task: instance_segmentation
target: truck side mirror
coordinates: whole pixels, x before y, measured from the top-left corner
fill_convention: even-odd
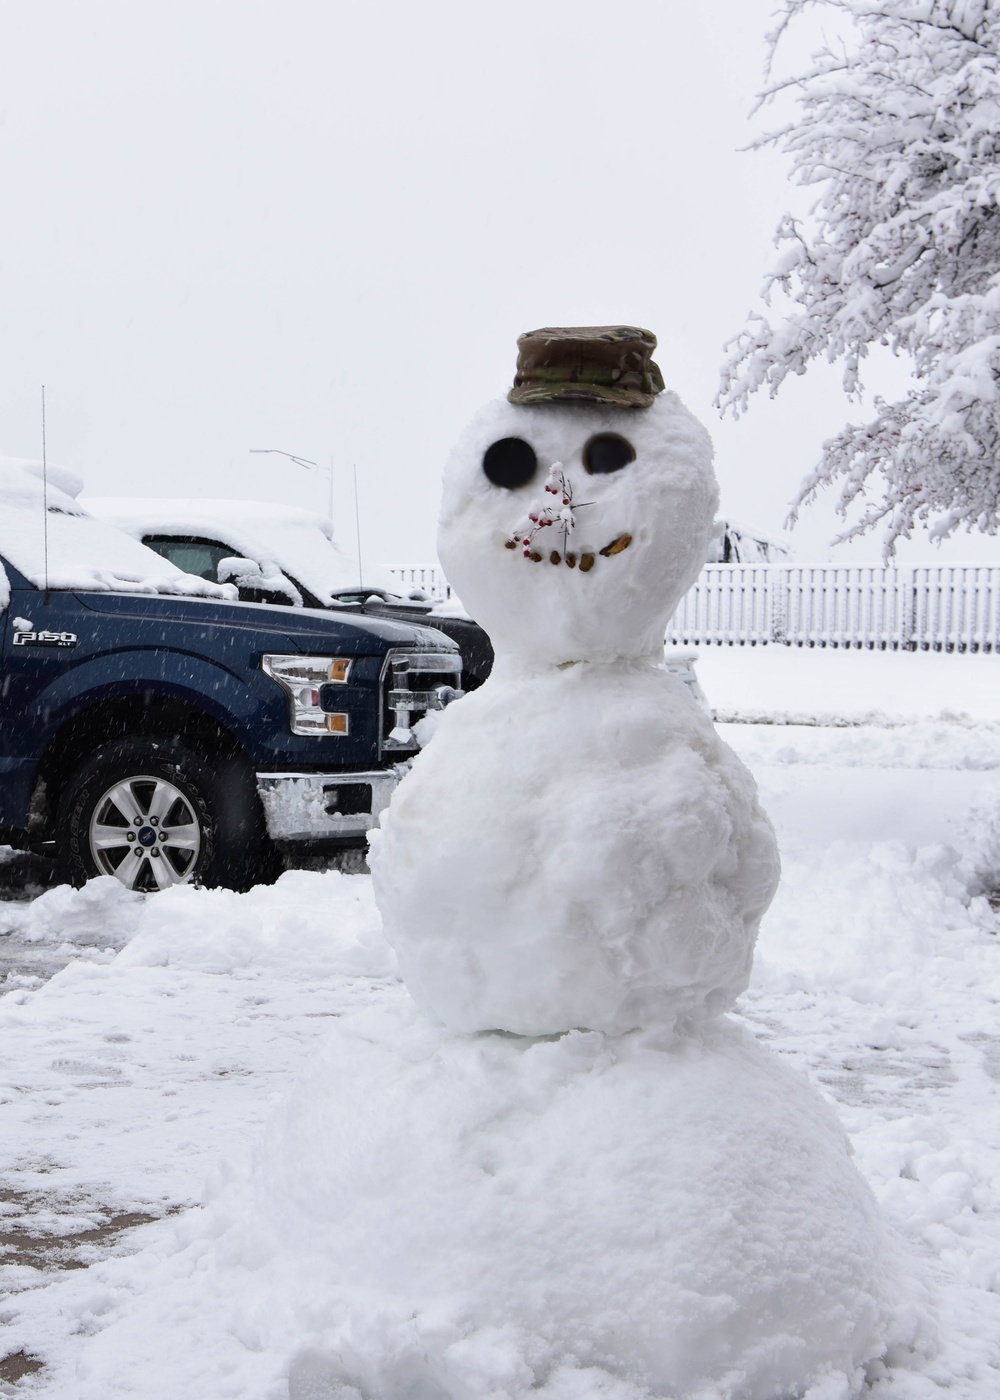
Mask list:
[[[239,588],[258,588],[264,586],[264,576],[259,564],[255,561],[235,556],[221,559],[217,566],[217,579],[219,583],[233,582]]]
[[[259,562],[234,556],[221,559],[217,566],[217,579],[220,584],[230,582],[237,586],[240,601],[297,606],[302,606],[301,596],[282,573],[265,574]]]

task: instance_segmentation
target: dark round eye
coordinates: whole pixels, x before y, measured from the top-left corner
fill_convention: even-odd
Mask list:
[[[482,465],[484,473],[493,484],[509,489],[515,489],[528,483],[533,477],[537,469],[537,456],[530,444],[523,439],[512,437],[496,441],[485,452]]]
[[[592,474],[607,474],[615,472],[635,460],[636,452],[632,445],[624,438],[616,434],[599,434],[590,439],[583,450],[583,462],[587,471]]]

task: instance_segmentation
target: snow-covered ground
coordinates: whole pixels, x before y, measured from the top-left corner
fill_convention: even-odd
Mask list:
[[[0,1006],[0,1237],[10,1295],[0,1309],[0,1391],[87,1400],[114,1397],[275,1400],[287,1395],[289,1360],[309,1338],[287,1334],[276,1345],[265,1284],[246,1257],[234,1271],[230,1224],[245,1206],[252,1163],[274,1140],[268,1123],[298,1078],[343,1038],[339,1019],[360,1008],[398,1008],[406,1000],[381,933],[367,876],[298,871],[245,895],[178,888],[150,898],[131,894],[109,879],[0,906],[0,933],[27,956],[72,959],[47,983],[29,969],[13,976]],[[800,723],[723,723],[720,731],[753,771],[780,838],[783,882],[762,929],[753,982],[738,1007],[747,1026],[834,1102],[886,1218],[900,1232],[938,1297],[940,1348],[933,1359],[875,1381],[876,1400],[991,1400],[1000,1389],[1000,925],[986,895],[1000,884],[1000,661],[993,658],[704,650],[697,669],[718,710],[750,720],[777,714]],[[236,1288],[213,1292],[203,1281],[220,1263],[217,1250]],[[298,1395],[333,1396],[318,1378],[314,1390],[299,1358]],[[869,717],[843,728],[815,724],[822,717]]]
[[[948,718],[959,722],[1000,720],[1000,658],[983,654],[852,650],[774,646],[718,647],[697,648],[698,676],[718,716],[723,719],[785,721],[799,719],[830,724],[856,723],[862,719],[893,724],[913,718]]]

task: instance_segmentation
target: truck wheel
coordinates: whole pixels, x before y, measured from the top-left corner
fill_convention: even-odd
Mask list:
[[[96,875],[112,875],[132,890],[157,891],[182,882],[245,889],[258,882],[271,883],[280,869],[276,853],[267,838],[253,776],[245,766],[230,759],[212,763],[170,739],[125,738],[108,745],[73,775],[64,791],[57,822],[57,846],[65,877],[77,886]]]

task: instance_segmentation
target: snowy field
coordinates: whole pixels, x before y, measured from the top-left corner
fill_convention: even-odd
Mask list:
[[[0,1227],[7,1297],[0,1309],[0,1393],[100,1400],[116,1397],[283,1400],[294,1363],[298,1395],[323,1400],[337,1394],[307,1375],[309,1337],[273,1325],[281,1306],[236,1219],[253,1219],[252,1164],[275,1145],[272,1123],[291,1087],[323,1053],[338,1052],[338,1018],[361,1008],[398,1008],[406,998],[381,935],[368,876],[298,871],[245,895],[179,888],[149,898],[130,894],[110,879],[0,905],[0,934],[15,971],[0,1002]],[[989,1400],[1000,1393],[1000,922],[987,896],[1000,881],[1000,657],[704,650],[697,667],[704,689],[725,721],[720,730],[755,774],[782,846],[782,888],[764,922],[752,984],[738,1011],[755,1035],[809,1078],[835,1105],[852,1138],[858,1164],[937,1298],[939,1338],[935,1355],[874,1380],[875,1400]],[[545,1395],[626,1397],[635,1391],[546,1388]],[[47,969],[68,956],[69,964],[45,982]]]

